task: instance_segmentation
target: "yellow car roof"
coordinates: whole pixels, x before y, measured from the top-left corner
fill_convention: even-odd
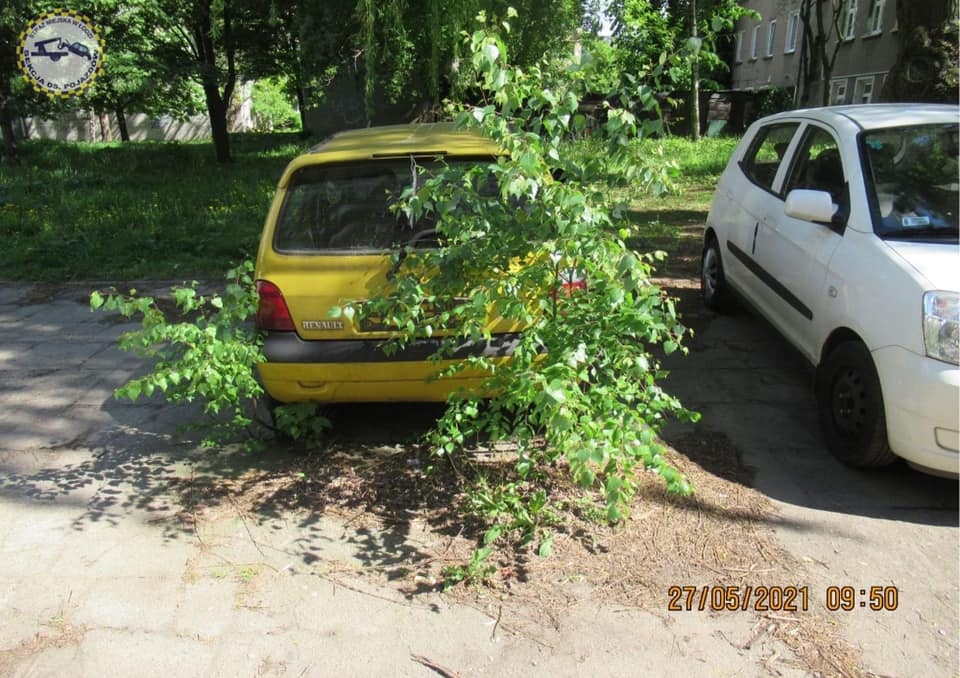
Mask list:
[[[287,169],[286,176],[303,166],[325,163],[354,161],[379,158],[407,157],[411,155],[426,156],[494,156],[502,153],[493,142],[473,131],[457,129],[453,123],[421,123],[417,124],[395,125],[356,129],[338,133],[293,160]]]

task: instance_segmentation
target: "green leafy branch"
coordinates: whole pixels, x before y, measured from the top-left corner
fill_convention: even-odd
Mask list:
[[[656,433],[669,417],[697,418],[658,385],[665,375],[656,356],[681,350],[685,332],[671,299],[650,280],[653,263],[663,253],[638,253],[624,243],[633,231],[626,217],[629,208],[611,202],[610,193],[623,184],[642,182],[654,192],[666,188],[669,169],[637,162],[631,153],[631,140],[661,128],[656,118],[636,116],[634,109],[655,110],[651,91],[641,86],[617,93],[601,125],[590,127],[579,104],[591,87],[590,64],[572,57],[561,69],[549,64],[524,71],[509,64],[503,39],[485,26],[464,37],[483,99],[479,105],[450,107],[459,127],[490,137],[503,152],[496,159],[472,167],[452,166],[421,175],[404,193],[401,207],[417,218],[432,215],[442,246],[434,250],[408,249],[395,255],[396,276],[376,300],[340,310],[387,319],[398,332],[398,344],[437,334],[446,337],[437,358],[447,357],[462,342],[489,340],[496,332],[522,331],[510,358],[476,357],[454,363],[441,374],[448,377],[464,370],[487,375],[479,392],[454,394],[430,439],[435,455],[460,456],[473,440],[510,440],[517,452],[512,476],[493,487],[479,482],[469,494],[467,509],[489,523],[483,550],[514,533],[523,544],[539,539],[541,553],[549,553],[551,518],[548,469],[567,469],[572,480],[585,489],[603,492],[607,519],[614,523],[625,516],[636,490],[636,472],[644,468],[659,474],[672,492],[690,493],[689,483],[666,461]],[[578,152],[571,140],[589,138],[597,153]]]
[[[198,292],[198,283],[172,288],[172,297],[181,320],[172,322],[153,297],[137,296],[136,289],[124,294],[92,292],[90,299],[91,309],[118,312],[125,317],[141,316],[141,329],[123,333],[119,343],[122,349],[155,361],[149,374],[131,380],[116,390],[116,397],[136,401],[141,395],[149,397],[159,392],[169,401],[176,403],[202,400],[204,412],[217,420],[215,433],[204,441],[208,446],[221,438],[217,433],[231,432],[252,424],[247,402],[261,398],[263,390],[254,373],[254,366],[264,360],[260,340],[249,320],[256,311],[257,299],[252,277],[253,265],[250,260],[228,271],[226,286],[222,294],[205,295]]]

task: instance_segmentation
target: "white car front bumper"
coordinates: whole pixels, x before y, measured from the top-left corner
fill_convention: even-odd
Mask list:
[[[960,475],[960,373],[958,367],[926,357],[896,346],[892,346],[873,351],[873,357],[882,386],[889,444],[892,451],[912,464],[943,474]]]

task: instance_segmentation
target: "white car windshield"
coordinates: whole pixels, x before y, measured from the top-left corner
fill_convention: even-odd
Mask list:
[[[871,131],[863,134],[861,146],[865,161],[867,190],[873,209],[874,229],[881,237],[895,239],[958,240],[958,127],[956,123],[895,128]]]

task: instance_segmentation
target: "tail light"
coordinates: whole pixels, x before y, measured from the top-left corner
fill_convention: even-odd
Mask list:
[[[556,289],[553,293],[553,297],[560,296],[569,297],[576,291],[587,290],[587,284],[582,272],[573,268],[561,270],[558,276],[558,285]]]
[[[271,282],[259,280],[256,284],[259,299],[259,303],[256,318],[256,327],[261,330],[282,331],[295,331],[295,326],[288,307],[279,288]]]

